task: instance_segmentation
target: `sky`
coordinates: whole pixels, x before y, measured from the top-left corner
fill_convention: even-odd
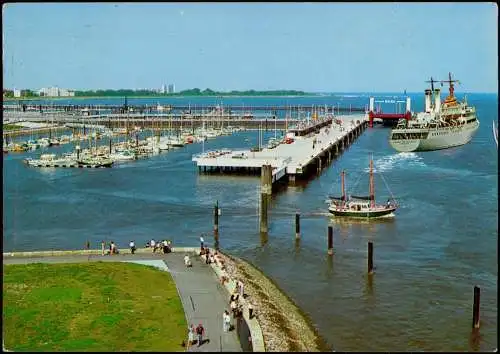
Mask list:
[[[77,90],[158,88],[173,83],[177,91],[196,87],[221,91],[240,90],[270,90],[285,89],[312,92],[403,92],[423,92],[430,77],[445,81],[450,71],[461,83],[460,92],[498,93],[498,8],[496,3],[273,3],[187,3],[15,3],[3,5],[2,27],[3,41],[3,88],[37,89],[53,86]]]

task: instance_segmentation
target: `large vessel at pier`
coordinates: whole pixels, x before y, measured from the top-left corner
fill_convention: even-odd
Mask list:
[[[369,219],[394,216],[394,211],[399,207],[396,201],[393,197],[389,198],[386,205],[376,204],[375,197],[375,191],[373,173],[373,162],[371,159],[369,172],[370,176],[369,181],[369,196],[361,196],[347,195],[345,191],[345,172],[342,170],[341,177],[341,185],[342,193],[341,197],[329,196],[329,212],[337,217],[362,218]]]
[[[408,120],[402,118],[391,132],[389,140],[390,145],[399,152],[425,151],[443,149],[463,145],[469,142],[479,126],[479,120],[477,119],[475,107],[469,106],[465,98],[461,103],[454,95],[454,84],[459,80],[452,80],[451,73],[449,73],[449,80],[440,81],[436,81],[431,78],[431,89],[425,90],[425,112],[420,112],[413,116]],[[434,88],[434,82],[449,83],[449,94],[441,105],[440,88]]]

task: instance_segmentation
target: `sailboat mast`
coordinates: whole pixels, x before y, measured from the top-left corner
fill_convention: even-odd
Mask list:
[[[341,175],[341,181],[342,197],[342,204],[346,203],[345,202],[345,182],[344,180],[345,176],[345,172],[346,171],[342,170]]]
[[[369,184],[370,191],[370,195],[371,207],[373,208],[375,205],[374,185],[373,176],[373,161],[371,158],[370,163],[370,186]]]

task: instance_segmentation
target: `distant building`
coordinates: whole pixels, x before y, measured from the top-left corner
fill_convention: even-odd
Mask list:
[[[43,88],[37,91],[40,96],[57,97],[74,97],[75,93],[73,90],[63,89],[61,89],[57,87],[52,87],[48,88]]]
[[[174,93],[175,93],[175,85],[173,84],[169,84],[168,87],[168,92],[169,94]]]
[[[21,90],[17,89],[14,88],[13,93],[14,93],[14,97],[21,97]]]
[[[167,93],[167,85],[165,84],[163,84],[161,88],[160,93],[164,94]]]

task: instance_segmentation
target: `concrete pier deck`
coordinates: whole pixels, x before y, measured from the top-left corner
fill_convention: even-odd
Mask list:
[[[191,158],[196,164],[200,171],[213,171],[224,172],[241,171],[258,172],[263,165],[271,165],[273,172],[273,183],[286,175],[293,179],[298,175],[302,175],[309,166],[315,164],[320,169],[324,160],[330,161],[333,155],[342,150],[361,134],[367,124],[367,115],[348,115],[335,117],[331,123],[305,135],[301,136],[299,132],[294,129],[288,131],[296,134],[292,144],[281,144],[274,148],[264,148],[260,151],[239,150],[211,152],[195,155]]]

